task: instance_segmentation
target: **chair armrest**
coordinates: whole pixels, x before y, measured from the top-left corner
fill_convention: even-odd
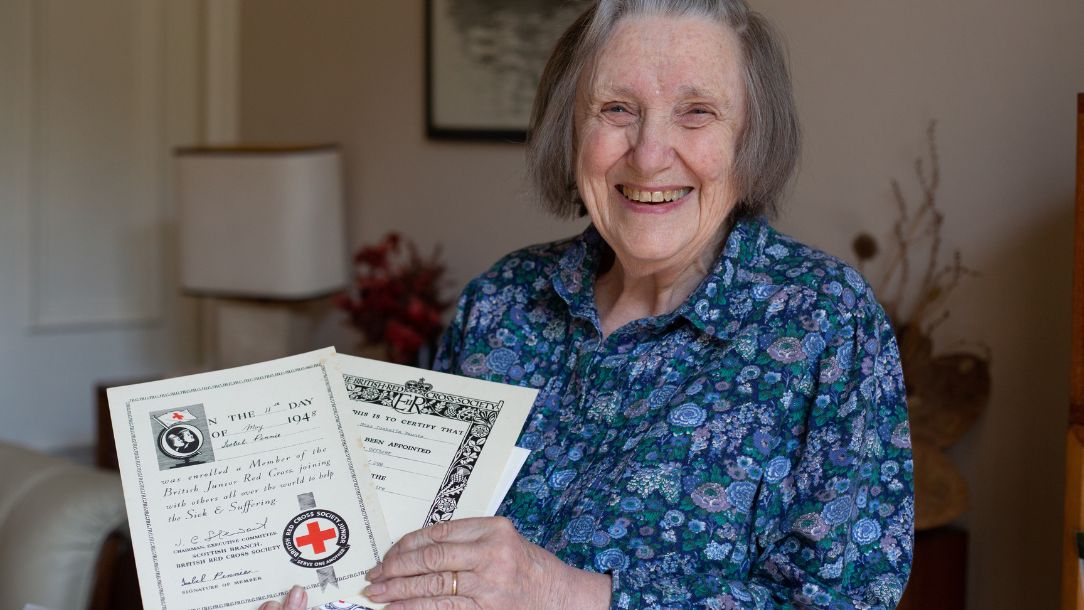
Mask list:
[[[103,544],[112,533],[126,526],[126,516],[119,476],[9,445],[0,443],[0,540],[5,541],[0,546],[0,608],[22,609],[28,603],[51,608],[88,608]]]

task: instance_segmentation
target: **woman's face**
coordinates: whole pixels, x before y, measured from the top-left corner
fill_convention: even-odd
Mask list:
[[[722,233],[722,225],[735,204],[737,195],[731,177],[737,142],[746,117],[741,52],[735,35],[727,27],[699,17],[636,17],[621,22],[581,83],[576,118],[578,187],[592,221],[616,254],[625,271],[636,275],[670,271],[680,273],[691,264],[715,255]]]

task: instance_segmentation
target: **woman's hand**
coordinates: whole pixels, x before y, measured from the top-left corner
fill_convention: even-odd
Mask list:
[[[269,601],[260,606],[259,610],[304,610],[307,606],[307,592],[301,587],[296,585],[290,589],[284,602]]]
[[[568,566],[551,553],[523,538],[506,518],[486,517],[445,522],[407,534],[388,551],[382,564],[369,572],[370,585],[362,592],[374,602],[391,603],[385,610],[501,610],[512,608],[527,610],[555,609],[586,610],[609,608],[611,585],[609,576],[581,570]]]

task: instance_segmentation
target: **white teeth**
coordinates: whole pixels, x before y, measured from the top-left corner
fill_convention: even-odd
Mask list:
[[[641,191],[624,186],[621,187],[623,195],[631,200],[643,203],[649,203],[670,202],[681,198],[688,194],[692,189],[688,187],[676,190],[656,191]]]

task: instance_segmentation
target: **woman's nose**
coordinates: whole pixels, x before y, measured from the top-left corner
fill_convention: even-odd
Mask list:
[[[675,155],[672,140],[671,125],[664,121],[657,118],[647,117],[640,124],[631,141],[630,160],[631,165],[644,177],[652,177],[669,168]]]

